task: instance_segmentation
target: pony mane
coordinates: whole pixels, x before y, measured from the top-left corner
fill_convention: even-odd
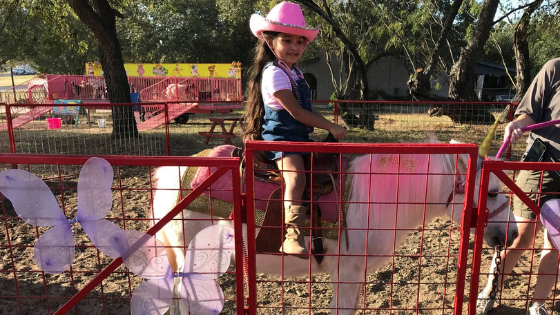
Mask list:
[[[456,159],[453,154],[367,154],[352,160],[350,170],[353,175],[353,183],[361,183],[357,185],[352,185],[351,200],[361,202],[357,204],[351,204],[349,210],[370,214],[369,228],[392,228],[395,223],[395,212],[398,204],[399,212],[397,222],[400,228],[417,228],[417,222],[422,222],[422,208],[427,204],[439,204],[443,206],[454,186]],[[430,212],[437,216],[442,216],[446,214],[443,207],[435,208],[430,206],[429,209],[439,209],[439,212]],[[413,217],[419,215],[420,219]]]

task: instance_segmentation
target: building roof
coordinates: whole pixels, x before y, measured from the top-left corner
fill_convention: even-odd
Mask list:
[[[507,75],[505,66],[503,65],[497,64],[484,61],[479,61],[476,66],[475,69],[475,74],[480,75],[506,76]],[[516,69],[513,67],[507,67],[507,71],[512,75],[516,75]]]

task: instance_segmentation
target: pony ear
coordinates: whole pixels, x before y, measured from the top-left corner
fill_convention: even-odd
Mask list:
[[[469,156],[466,154],[459,154],[458,167],[458,171],[463,174],[466,173],[467,167],[467,163]],[[477,171],[481,169],[482,163],[485,159],[480,156],[478,156],[476,164],[477,170]],[[461,144],[462,142],[452,139],[451,138],[450,143],[451,144]]]
[[[467,170],[467,166],[468,158],[469,158],[468,154],[458,154],[457,171],[460,174],[466,174]]]
[[[458,154],[458,156],[457,171],[462,174],[465,174],[467,170],[467,164],[469,156],[468,154]],[[478,171],[481,169],[484,158],[478,156],[476,163],[476,170]]]

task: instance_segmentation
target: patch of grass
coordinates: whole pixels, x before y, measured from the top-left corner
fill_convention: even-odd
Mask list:
[[[14,81],[15,85],[17,85],[29,80],[35,77],[35,75],[14,75]],[[0,87],[5,86],[12,86],[12,81],[11,77],[8,72],[3,74],[9,74],[4,76],[0,76]]]

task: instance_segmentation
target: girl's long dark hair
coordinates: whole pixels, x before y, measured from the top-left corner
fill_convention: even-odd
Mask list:
[[[262,131],[262,120],[264,116],[264,107],[262,95],[262,73],[264,68],[269,62],[273,61],[277,58],[270,49],[266,41],[275,39],[279,33],[275,32],[264,32],[263,35],[265,39],[259,39],[255,48],[255,57],[252,65],[250,69],[250,76],[248,86],[247,98],[245,110],[243,116],[243,140],[258,140],[262,139],[261,135]]]

